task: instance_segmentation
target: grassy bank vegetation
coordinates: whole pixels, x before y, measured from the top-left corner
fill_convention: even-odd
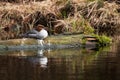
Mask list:
[[[2,40],[19,38],[20,36],[20,34],[24,34],[27,31],[34,28],[35,27],[39,24],[41,24],[45,26],[51,35],[65,33],[84,33],[85,35],[92,34],[100,35],[113,36],[120,33],[120,9],[119,0],[112,1],[102,0],[32,0],[28,1],[22,0],[4,0],[0,2],[0,39]],[[107,42],[111,41],[107,38],[105,37],[103,37],[105,41],[101,41],[100,39],[100,43],[103,42],[103,43],[109,41]]]

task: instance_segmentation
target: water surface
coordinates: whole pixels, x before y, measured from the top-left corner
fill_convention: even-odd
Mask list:
[[[119,44],[118,46],[107,48],[101,49],[97,51],[81,49],[71,49],[55,50],[49,51],[51,50],[38,50],[20,51],[10,51],[0,52],[0,80],[120,80],[120,62],[119,53],[120,49]]]

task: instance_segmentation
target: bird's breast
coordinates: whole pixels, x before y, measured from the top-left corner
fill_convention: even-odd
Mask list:
[[[39,33],[40,36],[46,38],[48,36],[48,32],[46,30],[42,29]]]

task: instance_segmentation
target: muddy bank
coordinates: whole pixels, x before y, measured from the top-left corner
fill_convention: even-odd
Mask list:
[[[90,49],[97,48],[98,41],[97,43],[96,39],[97,40],[96,38],[91,36],[89,37],[90,36],[85,36],[82,34],[74,35],[72,35],[68,34],[70,35],[66,35],[62,36],[64,35],[50,36],[46,39],[43,41],[45,42],[42,47],[40,44],[39,46],[36,39],[32,39],[28,38],[24,39],[12,39],[8,40],[0,41],[0,50],[19,50],[34,49],[57,49],[72,48],[83,48]]]

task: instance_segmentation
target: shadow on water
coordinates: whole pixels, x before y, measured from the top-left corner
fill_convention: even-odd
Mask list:
[[[108,48],[104,48],[96,51],[92,50],[82,49],[72,49],[54,50],[42,50],[20,51],[12,51],[0,52],[0,80],[120,80],[120,61],[119,63],[120,58],[119,57],[120,45],[116,46],[118,47],[113,48],[113,46]]]

